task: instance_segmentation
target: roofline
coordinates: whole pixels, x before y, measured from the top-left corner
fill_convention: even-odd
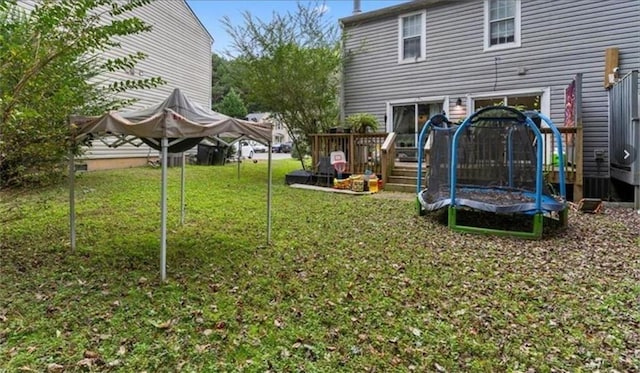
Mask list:
[[[187,1],[188,0],[183,0],[183,2],[187,7],[191,13],[192,15],[198,22],[201,27],[206,33],[209,37],[210,39],[210,43],[213,44],[215,40],[211,34],[190,6]]]
[[[344,26],[352,24],[379,19],[404,13],[423,9],[426,7],[443,3],[451,2],[451,0],[413,0],[400,4],[376,10],[353,15],[339,19],[340,24]]]

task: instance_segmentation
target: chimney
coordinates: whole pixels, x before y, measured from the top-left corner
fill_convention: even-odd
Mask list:
[[[361,13],[362,11],[361,12],[360,0],[354,0],[353,3],[353,14],[355,15]]]

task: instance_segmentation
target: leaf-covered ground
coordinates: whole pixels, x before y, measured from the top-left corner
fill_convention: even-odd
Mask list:
[[[187,170],[187,212],[185,226],[179,225],[179,169],[170,170],[168,250],[168,282],[159,282],[159,169],[143,168],[82,174],[77,183],[78,249],[71,253],[68,240],[67,190],[63,187],[33,192],[2,192],[0,210],[0,371],[245,371],[249,372],[328,371],[640,371],[640,216],[631,210],[609,209],[599,216],[572,212],[567,232],[551,232],[540,242],[452,233],[435,218],[416,216],[414,198],[390,193],[358,197],[289,188],[282,183],[285,173],[299,166],[293,161],[277,161],[274,176],[272,245],[265,246],[266,164],[242,163],[238,180],[236,165],[212,167],[191,166]]]

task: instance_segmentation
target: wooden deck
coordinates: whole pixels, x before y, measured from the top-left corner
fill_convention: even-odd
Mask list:
[[[344,172],[348,174],[362,174],[369,170],[382,178],[384,186],[394,177],[393,172],[395,168],[408,169],[417,168],[417,162],[404,162],[396,158],[395,138],[397,134],[393,133],[353,133],[319,134],[311,135],[313,173],[318,174],[334,171],[329,166],[329,170],[320,170],[322,165],[326,166],[332,151],[343,151],[347,159],[347,168]],[[566,164],[565,171],[565,177],[566,183],[573,186],[573,196],[574,200],[582,199],[582,128],[578,127],[564,127],[558,128],[561,135]],[[559,172],[554,163],[556,157],[554,151],[556,140],[550,128],[541,128],[544,141],[543,161],[545,181],[552,183],[559,183]],[[468,170],[469,178],[490,178],[491,175],[482,174],[482,168],[476,170]],[[399,176],[395,175],[395,179],[402,177],[412,179],[415,184],[415,176],[411,178],[407,175]],[[428,167],[429,155],[426,151],[425,156],[426,167]]]
[[[327,161],[333,151],[342,151],[345,155],[347,163],[344,173],[351,174],[363,174],[367,171],[377,174],[380,178],[382,175],[382,145],[388,135],[387,133],[332,133],[330,134],[315,134],[311,135],[312,147],[312,162],[314,172],[321,173],[326,170],[320,169]]]

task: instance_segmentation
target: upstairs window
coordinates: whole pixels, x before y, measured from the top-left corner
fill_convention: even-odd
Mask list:
[[[485,51],[490,50],[511,48],[520,46],[520,0],[485,0],[485,38],[484,47]]]
[[[402,16],[399,19],[399,63],[412,62],[424,60],[425,48],[426,43],[425,38],[425,13],[421,12]]]

